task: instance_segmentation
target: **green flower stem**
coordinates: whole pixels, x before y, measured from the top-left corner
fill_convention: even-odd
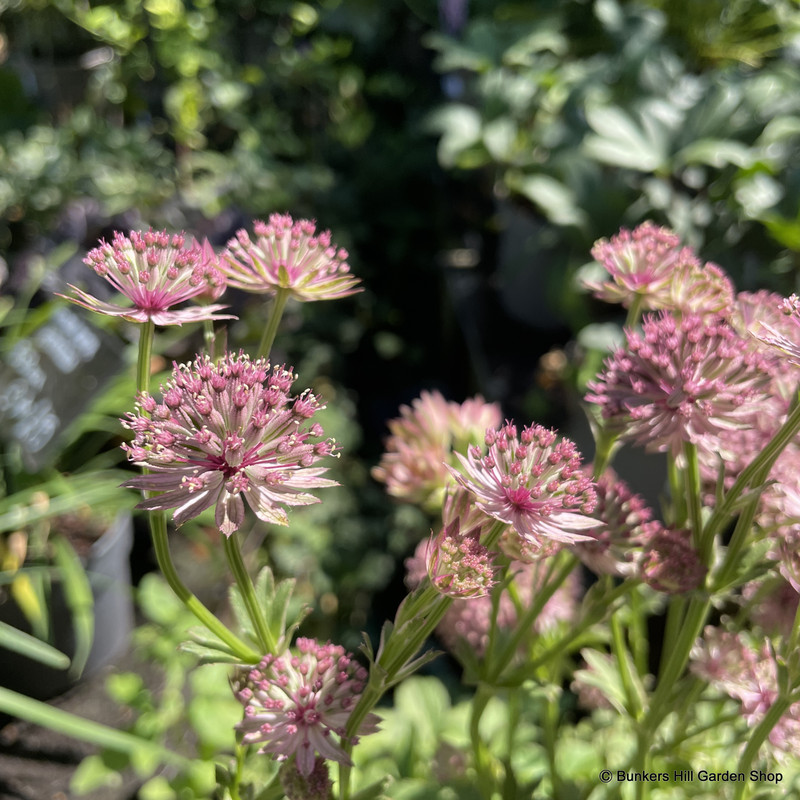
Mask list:
[[[151,358],[154,335],[154,324],[151,319],[144,323],[140,326],[139,346],[137,362],[137,390],[140,394],[144,392],[149,392],[150,380]]]
[[[630,662],[627,657],[628,651],[625,641],[621,623],[619,619],[619,611],[610,616],[610,625],[612,637],[612,651],[616,661],[626,698],[626,705],[629,715],[634,719],[640,719],[642,710],[640,700],[636,691],[630,668]]]
[[[634,299],[628,311],[625,323],[625,327],[632,328],[638,324],[641,314],[644,296],[638,293],[634,295]]]
[[[205,319],[203,322],[203,326],[205,350],[209,357],[213,360],[215,355],[215,334],[213,321],[209,319]]]
[[[672,501],[673,524],[679,528],[683,528],[686,524],[688,512],[683,491],[683,481],[674,458],[668,457],[667,462],[667,470],[670,489],[670,497]]]
[[[784,652],[784,655],[788,663],[791,663],[790,659],[798,653],[798,647],[800,647],[800,605],[798,605],[788,643]]]
[[[712,539],[724,528],[732,514],[736,511],[736,506],[742,494],[747,487],[756,488],[766,479],[775,461],[788,444],[795,438],[800,430],[800,403],[790,413],[787,419],[773,438],[761,452],[742,472],[712,514],[706,525],[705,536]],[[744,546],[749,531],[742,531],[732,537],[723,569],[726,579],[730,570],[730,564]],[[720,578],[717,585],[725,585]]]
[[[172,590],[197,619],[222,641],[245,663],[257,664],[260,658],[258,653],[238,638],[218,619],[200,601],[183,583],[177,573],[170,556],[167,534],[166,518],[163,511],[150,512],[150,521],[151,533],[158,565]]]
[[[594,603],[595,611],[587,614],[576,624],[569,631],[562,639],[535,658],[505,676],[500,685],[516,685],[527,677],[531,675],[543,665],[560,656],[564,653],[590,628],[602,620],[608,612],[614,613],[616,603],[619,599],[635,589],[634,581],[626,581],[613,588],[607,595],[602,597]]]
[[[276,293],[273,303],[268,323],[263,333],[262,338],[257,353],[257,358],[269,358],[270,353],[285,307],[290,295],[289,289],[279,288]]]
[[[688,512],[688,519],[692,535],[692,541],[701,558],[704,565],[709,566],[713,548],[713,538],[709,541],[707,537],[703,538],[701,503],[700,491],[701,487],[697,448],[691,442],[684,442],[683,451],[686,464],[683,473],[685,496]]]
[[[482,683],[478,687],[472,702],[470,722],[470,735],[473,757],[473,765],[475,769],[480,793],[487,800],[491,800],[494,790],[495,781],[491,768],[491,756],[479,732],[480,721],[490,699],[495,693],[494,688]]]
[[[577,563],[577,558],[569,552],[565,557],[561,566],[551,579],[553,572],[557,567],[555,560],[542,588],[537,592],[535,600],[523,616],[518,620],[513,633],[497,659],[493,660],[491,669],[487,671],[487,682],[494,683],[498,680],[508,665],[513,659],[525,637],[530,635],[533,624],[547,602],[566,579],[573,570]]]
[[[710,599],[706,596],[691,599],[673,648],[667,658],[664,669],[660,671],[658,683],[650,701],[649,709],[644,722],[647,731],[652,734],[670,709],[669,702],[670,696],[687,663],[693,645],[701,631],[711,605]]]
[[[258,639],[267,654],[276,654],[277,647],[258,602],[254,586],[243,561],[237,538],[235,535],[223,537],[223,544],[227,560],[236,581],[249,616],[253,624]]]
[[[661,656],[659,674],[663,673],[668,659],[675,648],[680,630],[681,631],[686,610],[687,600],[684,596],[678,595],[671,598],[668,604],[665,627],[663,636]]]
[[[605,427],[602,427],[597,435],[595,443],[595,453],[593,463],[593,480],[597,480],[603,473],[610,462],[614,448],[618,435]]]
[[[631,648],[638,675],[643,676],[648,672],[649,643],[646,628],[645,615],[642,609],[641,596],[635,589],[630,596],[631,619],[630,626]]]
[[[750,772],[750,767],[760,748],[772,730],[786,712],[792,703],[791,695],[779,695],[753,732],[739,760],[736,771],[746,773]],[[744,795],[745,788],[748,784],[747,780],[737,784],[733,800],[741,800]]]

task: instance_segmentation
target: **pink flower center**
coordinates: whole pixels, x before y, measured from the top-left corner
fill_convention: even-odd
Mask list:
[[[541,503],[531,500],[531,490],[524,487],[519,487],[515,489],[506,488],[505,493],[507,498],[517,510],[527,512],[540,509]]]

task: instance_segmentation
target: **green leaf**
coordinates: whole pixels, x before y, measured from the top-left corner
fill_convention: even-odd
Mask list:
[[[461,104],[450,104],[431,115],[428,120],[428,127],[434,132],[442,134],[438,148],[438,154],[440,162],[444,167],[451,167],[456,164],[461,154],[481,140],[482,130],[482,124],[480,114],[475,108]]]
[[[612,106],[594,106],[586,109],[587,122],[596,134],[585,137],[584,150],[590,156],[603,163],[646,172],[654,172],[664,165],[667,157],[665,143],[657,139],[656,131],[658,127],[652,124],[647,128],[638,124],[622,109]]]
[[[70,611],[75,639],[75,650],[70,669],[72,676],[77,678],[82,674],[90,653],[94,637],[95,626],[94,607],[94,599],[90,583],[83,566],[74,549],[64,536],[53,536],[52,540],[54,551],[54,559],[61,572],[61,580],[66,602]]]
[[[509,175],[507,181],[510,189],[518,192],[530,200],[553,222],[558,225],[582,227],[586,224],[586,216],[584,211],[579,207],[576,195],[570,188],[548,175],[538,174],[534,175]]]
[[[139,790],[137,795],[140,800],[175,800],[178,796],[177,792],[173,789],[168,780],[162,776],[155,776],[146,782]]]
[[[119,771],[108,766],[100,755],[93,754],[83,759],[74,772],[70,780],[70,791],[77,795],[86,794],[100,788],[109,787],[120,787],[123,781]]]
[[[141,676],[136,673],[129,672],[127,673],[118,673],[110,675],[106,681],[106,690],[110,697],[118,703],[126,705],[133,705],[140,693],[144,688],[144,682]]]
[[[675,157],[676,165],[704,164],[720,169],[729,164],[742,168],[748,168],[758,161],[760,155],[752,148],[739,141],[718,139],[699,139],[682,149]]]
[[[3,622],[0,622],[0,646],[46,665],[55,669],[67,669],[71,663],[68,656],[50,645],[38,639]]]
[[[166,763],[185,767],[189,762],[184,757],[155,743],[78,716],[4,688],[0,686],[0,711],[4,712],[73,738],[130,755],[132,759],[148,760],[152,764]]]

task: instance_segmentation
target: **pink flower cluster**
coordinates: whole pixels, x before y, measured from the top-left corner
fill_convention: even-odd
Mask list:
[[[479,658],[485,654],[493,617],[492,597],[487,595],[455,599],[435,631],[450,652],[458,654],[462,647],[466,647]],[[575,612],[580,583],[577,573],[573,572],[546,603],[534,624],[534,631],[540,632],[550,629],[560,622],[572,619]],[[531,605],[547,574],[548,565],[539,561],[530,563],[512,562],[511,567],[516,594],[521,602],[523,610]],[[413,588],[426,576],[429,542],[421,541],[413,556],[406,561],[407,583]],[[500,630],[509,631],[513,629],[518,618],[518,610],[508,591],[503,591],[500,598],[496,624]]]
[[[580,455],[573,442],[567,439],[557,440],[556,433],[539,425],[526,426],[520,434],[511,422],[497,429],[488,429],[485,435],[486,453],[478,446],[470,446],[467,457],[457,454],[462,470],[448,468],[458,483],[473,495],[476,506],[490,517],[510,525],[522,539],[538,547],[549,540],[569,544],[590,538],[583,532],[599,526],[600,522],[590,516],[595,509],[596,495],[592,481],[582,472]]]
[[[304,302],[341,298],[362,291],[357,285],[360,281],[350,274],[347,251],[334,245],[329,230],[317,233],[315,222],[303,219],[295,221],[289,214],[271,214],[268,222],[258,221],[254,223],[254,239],[243,229],[238,231],[221,255],[218,267],[225,276],[229,285],[246,291],[273,294],[280,290],[288,290],[291,297]]]
[[[74,296],[58,295],[90,310],[136,322],[152,321],[156,325],[180,325],[186,322],[233,318],[215,313],[225,307],[218,305],[195,306],[183,309],[171,309],[175,305],[207,293],[219,296],[214,290],[219,284],[209,260],[209,249],[196,244],[186,248],[184,235],[151,230],[145,233],[132,231],[129,238],[116,231],[110,245],[103,240],[99,246],[88,253],[84,262],[132,302],[132,308],[103,302],[70,284]]]
[[[743,428],[752,424],[760,404],[766,400],[771,377],[771,362],[752,347],[724,319],[690,314],[678,320],[666,312],[645,316],[642,333],[626,329],[627,344],[606,360],[603,370],[596,380],[589,382],[586,400],[600,405],[603,417],[623,440],[631,440],[651,451],[668,451],[674,457],[680,456],[684,443],[689,442],[708,452],[715,452],[720,434],[733,428]]]
[[[465,452],[470,443],[479,439],[487,428],[499,426],[502,418],[499,407],[477,396],[462,403],[448,402],[439,391],[424,392],[408,406],[400,406],[400,417],[388,422],[391,434],[386,443],[386,451],[372,473],[375,479],[386,484],[387,492],[394,497],[432,509],[441,507],[445,487],[450,480],[446,464],[455,465],[452,451]]]
[[[468,598],[480,597],[489,593],[494,583],[493,555],[480,542],[479,531],[473,530],[460,532],[460,518],[456,518],[434,538],[429,543],[426,555],[428,575],[432,583],[441,593],[451,597]]]
[[[596,242],[591,254],[607,271],[609,279],[603,282],[584,280],[584,286],[593,291],[597,298],[612,303],[620,303],[627,308],[637,303],[644,310],[668,310],[693,313],[721,313],[729,309],[733,301],[733,286],[721,268],[713,264],[702,265],[692,250],[682,246],[679,238],[668,229],[646,222],[632,231],[624,229],[609,240],[603,239]]]
[[[652,519],[653,513],[642,497],[633,493],[627,484],[609,467],[595,482],[597,501],[594,515],[603,525],[591,531],[591,539],[574,544],[572,550],[592,571],[599,575],[629,576],[636,571],[643,545],[661,530],[660,523]]]
[[[346,727],[351,713],[364,687],[368,673],[340,646],[300,637],[296,643],[298,654],[266,655],[256,667],[243,671],[234,681],[234,694],[245,708],[243,721],[237,725],[245,745],[261,744],[259,752],[271,754],[279,761],[295,756],[297,769],[301,776],[308,777],[314,771],[317,753],[325,759],[351,765],[350,758],[344,748]],[[369,713],[359,729],[359,736],[375,732],[379,717]]]
[[[323,428],[311,420],[322,405],[310,390],[292,398],[289,393],[296,376],[289,370],[271,366],[264,360],[251,361],[247,354],[227,354],[217,365],[207,356],[198,356],[194,362],[174,366],[171,380],[161,388],[162,402],[145,392],[138,398],[137,413],[130,413],[121,423],[136,434],[132,443],[123,445],[129,460],[151,471],[126,482],[124,486],[160,492],[137,505],[144,509],[174,509],[173,520],[179,525],[215,505],[215,521],[221,532],[230,536],[244,521],[244,497],[260,520],[283,525],[289,524],[284,506],[306,505],[320,501],[307,490],[338,484],[321,476],[327,469],[312,466],[321,459],[334,453],[334,441],[323,439]]]
[[[741,703],[743,716],[748,726],[753,727],[759,723],[778,697],[778,668],[774,654],[766,641],[759,648],[748,642],[743,635],[708,626],[692,651],[691,669],[693,673],[707,681],[716,689]],[[769,734],[769,741],[773,747],[789,755],[795,755],[800,749],[800,701],[792,705]]]

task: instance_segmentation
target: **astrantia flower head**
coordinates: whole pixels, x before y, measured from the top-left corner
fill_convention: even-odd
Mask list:
[[[498,426],[502,420],[500,408],[478,396],[462,403],[448,402],[438,391],[424,392],[408,406],[400,406],[400,417],[388,422],[391,434],[386,443],[386,450],[379,465],[372,470],[373,478],[386,484],[388,494],[408,502],[416,503],[430,509],[441,507],[445,486],[451,482],[446,463],[456,466],[452,451],[465,452],[469,444],[479,439],[487,428]]]
[[[621,576],[632,574],[644,540],[655,534],[661,525],[652,519],[653,512],[642,497],[633,493],[626,483],[609,467],[597,480],[595,485],[598,502],[594,514],[603,524],[591,531],[592,539],[574,544],[573,551],[594,573]]]
[[[329,230],[317,233],[315,222],[307,220],[294,221],[288,214],[272,214],[268,222],[258,221],[254,223],[254,239],[243,229],[238,231],[221,255],[219,266],[229,285],[251,292],[274,294],[279,289],[288,290],[291,297],[304,302],[341,298],[361,291],[357,284],[361,281],[350,274],[347,251],[334,245]]]
[[[289,524],[284,506],[306,505],[320,501],[307,490],[338,484],[320,476],[327,470],[312,465],[335,451],[333,440],[323,439],[323,428],[311,420],[322,405],[310,390],[292,398],[289,393],[296,376],[282,367],[271,367],[263,358],[252,362],[246,354],[227,354],[217,365],[206,356],[199,356],[193,363],[174,366],[171,381],[161,387],[162,403],[146,392],[138,398],[137,411],[122,421],[123,426],[136,432],[132,443],[123,445],[129,459],[152,472],[126,481],[125,486],[161,493],[138,504],[143,509],[174,509],[173,520],[179,525],[216,505],[216,524],[226,536],[238,529],[244,520],[244,497],[260,520],[283,525]]]
[[[762,341],[775,348],[783,354],[787,362],[795,367],[800,367],[800,297],[794,294],[787,298],[780,298],[777,309],[783,317],[782,321],[760,321],[760,330],[754,331],[755,335]]]
[[[688,248],[682,247],[678,236],[668,229],[646,222],[632,231],[623,229],[609,240],[603,239],[597,241],[591,251],[593,258],[605,268],[610,279],[604,282],[584,281],[586,288],[594,291],[596,297],[606,302],[621,303],[627,308],[634,302],[640,302],[644,309],[663,308],[669,295],[670,285],[680,264],[687,261],[697,261],[694,253]]]
[[[668,229],[646,222],[632,231],[624,229],[609,240],[603,239],[596,242],[591,254],[606,270],[609,280],[600,282],[589,280],[582,281],[585,288],[592,290],[597,298],[612,303],[621,303],[626,309],[635,304],[645,310],[669,310],[680,313],[721,314],[729,311],[733,300],[733,285],[720,266],[709,263],[703,265],[691,248],[682,246],[679,237]]]
[[[497,429],[488,429],[485,435],[486,455],[479,446],[471,446],[466,457],[457,453],[462,469],[449,468],[452,475],[461,486],[473,494],[476,506],[490,517],[512,526],[519,536],[539,547],[548,540],[569,543],[588,539],[584,531],[601,524],[591,517],[597,499],[592,481],[581,471],[580,454],[574,444],[568,439],[557,440],[556,433],[539,425],[526,426],[520,434],[511,422]]]
[[[465,599],[455,599],[437,628],[437,634],[451,652],[458,653],[463,646],[479,658],[485,654],[493,618],[499,630],[512,630],[518,619],[518,609],[508,592],[503,591],[495,617],[491,595]],[[574,618],[580,586],[577,572],[573,571],[564,583],[553,593],[534,622],[533,627],[536,632],[546,631],[559,623]],[[549,564],[538,561],[534,563],[512,562],[510,567],[516,596],[523,610],[530,607],[542,586],[549,569]],[[414,556],[406,560],[407,582],[412,589],[425,577],[428,543],[424,541],[419,543]]]
[[[754,350],[723,320],[688,314],[679,321],[667,313],[645,315],[642,332],[626,330],[627,344],[608,358],[597,380],[589,382],[586,400],[600,405],[603,417],[624,440],[631,440],[651,451],[668,451],[678,458],[686,441],[713,451],[719,432],[749,424],[760,402],[766,398],[771,378],[769,360]]]
[[[728,632],[708,625],[692,650],[690,669],[696,675],[707,681],[711,686],[740,702],[744,719],[750,727],[756,727],[778,698],[778,668],[774,654],[766,641],[759,647],[753,642],[748,641],[743,634]],[[800,748],[800,703],[793,703],[771,731],[768,738],[771,745],[780,751],[794,757]]]
[[[475,531],[460,532],[460,521],[457,517],[453,522],[443,527],[439,534],[429,541],[426,557],[428,575],[433,586],[441,593],[450,597],[467,598],[481,597],[489,593],[494,583],[493,555],[482,545]]]
[[[195,306],[176,310],[174,306],[209,291],[213,277],[205,265],[202,247],[196,243],[187,248],[183,234],[168,235],[166,231],[150,231],[145,233],[132,231],[129,238],[116,231],[110,245],[103,240],[98,247],[89,252],[84,262],[132,302],[132,307],[124,307],[102,301],[71,285],[74,296],[58,295],[90,310],[136,322],[151,321],[158,326],[177,325],[205,320],[229,319],[233,317],[214,313],[225,307],[220,305]]]
[[[298,773],[305,777],[310,776],[315,768],[315,754],[345,764],[352,764],[344,748],[347,722],[365,684],[367,673],[341,646],[319,643],[313,639],[299,638],[296,643],[298,654],[266,655],[256,667],[244,670],[234,681],[234,693],[245,708],[244,720],[235,727],[243,734],[244,745],[261,744],[259,752],[272,754],[279,762],[295,756]],[[379,718],[369,713],[357,733],[364,735],[375,731]]]
[[[699,588],[704,581],[707,571],[691,543],[691,534],[685,530],[675,530],[659,528],[647,539],[641,563],[641,576],[643,581],[658,591],[670,594],[681,594]]]

